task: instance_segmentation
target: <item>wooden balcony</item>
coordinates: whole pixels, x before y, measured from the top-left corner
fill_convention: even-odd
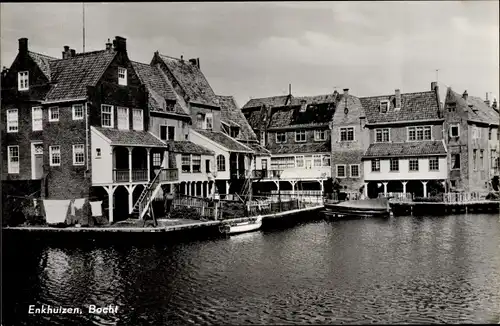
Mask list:
[[[147,169],[132,169],[132,180],[130,180],[130,170],[126,169],[114,169],[113,172],[113,181],[117,183],[122,183],[131,182],[129,181],[135,182],[148,181],[148,173]]]
[[[259,170],[253,170],[252,173],[252,178],[257,179],[277,179],[279,178],[282,171],[283,170],[275,170],[265,169],[261,169]]]

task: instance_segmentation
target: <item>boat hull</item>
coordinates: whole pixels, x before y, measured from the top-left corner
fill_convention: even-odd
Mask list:
[[[230,235],[255,231],[261,228],[262,224],[262,218],[260,217],[255,220],[244,222],[225,225],[223,229],[225,233]]]
[[[326,204],[325,206],[326,210],[322,212],[326,217],[341,218],[345,217],[356,218],[379,217],[390,217],[391,214],[390,207],[385,199],[375,199],[373,200],[361,200],[349,201],[338,204]]]

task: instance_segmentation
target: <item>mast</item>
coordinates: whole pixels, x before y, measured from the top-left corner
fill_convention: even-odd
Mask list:
[[[83,22],[83,53],[85,53],[85,6],[84,2],[82,2],[82,6]]]

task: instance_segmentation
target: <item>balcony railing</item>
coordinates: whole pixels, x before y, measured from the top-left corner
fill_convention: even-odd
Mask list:
[[[231,170],[230,173],[230,178],[233,179],[242,179],[246,177],[246,174],[247,170],[241,169],[237,170]]]
[[[160,178],[160,182],[177,181],[178,181],[179,177],[178,176],[178,169],[162,169],[161,173],[159,177]]]
[[[123,182],[129,182],[130,180],[130,173],[128,169],[114,169],[113,172],[113,181],[118,183]],[[144,181],[148,181],[148,173],[147,169],[133,169],[132,172],[132,180],[133,182]]]
[[[120,169],[114,169],[113,172],[113,181],[116,182],[129,182],[129,170],[127,169],[118,170]]]
[[[253,170],[252,173],[253,178],[279,178],[279,176],[282,170],[276,170],[263,169],[259,170]]]

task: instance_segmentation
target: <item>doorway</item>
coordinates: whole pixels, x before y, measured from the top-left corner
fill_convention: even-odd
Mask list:
[[[33,141],[31,150],[32,154],[32,179],[41,179],[43,176],[43,143],[41,142],[34,142]]]

